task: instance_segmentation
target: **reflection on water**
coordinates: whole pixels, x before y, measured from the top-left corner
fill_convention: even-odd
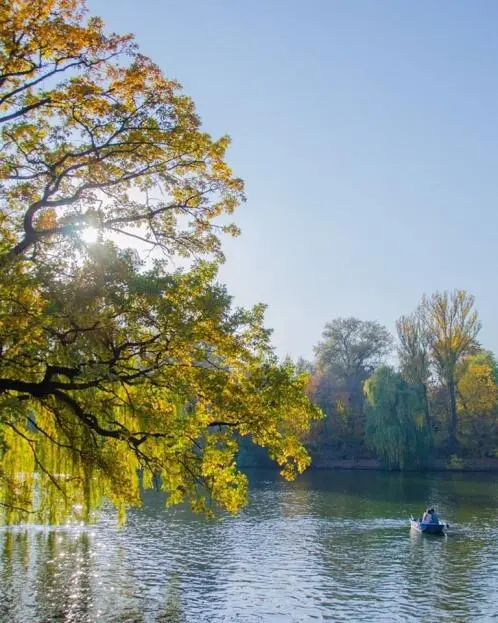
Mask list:
[[[498,487],[495,475],[447,474],[437,475],[358,472],[310,472],[295,483],[283,483],[273,471],[252,473],[252,504],[238,517],[209,522],[182,509],[165,510],[159,494],[149,494],[144,508],[131,513],[127,525],[119,530],[110,511],[94,526],[0,528],[0,621],[16,623],[67,622],[167,622],[171,623],[207,621],[406,621],[427,618],[450,621],[486,621],[498,616],[496,594],[498,587]],[[453,524],[447,537],[432,537],[409,530],[408,515],[417,514],[430,503],[438,507],[441,517]]]

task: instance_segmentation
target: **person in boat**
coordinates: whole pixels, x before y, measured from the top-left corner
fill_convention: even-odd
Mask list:
[[[434,523],[439,524],[440,522],[438,514],[437,514],[433,508],[431,510],[430,508],[431,518],[431,523]]]
[[[428,509],[423,513],[422,520],[423,523],[431,523],[432,521],[432,511],[430,508],[426,508]]]

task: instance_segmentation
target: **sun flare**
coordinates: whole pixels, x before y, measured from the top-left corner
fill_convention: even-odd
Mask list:
[[[93,227],[86,227],[81,231],[80,236],[82,241],[88,244],[92,244],[97,242],[99,237],[99,230]]]

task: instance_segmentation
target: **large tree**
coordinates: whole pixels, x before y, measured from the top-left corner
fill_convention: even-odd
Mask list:
[[[161,481],[171,503],[189,499],[200,508],[212,504],[236,511],[245,499],[246,480],[236,467],[237,438],[250,434],[255,442],[267,448],[289,478],[306,467],[310,459],[298,440],[318,412],[303,394],[307,378],[275,359],[263,321],[263,306],[248,311],[233,309],[229,294],[216,281],[216,262],[223,259],[219,233],[236,234],[236,227],[215,217],[230,214],[243,198],[243,187],[225,162],[228,137],[215,140],[202,129],[191,100],[148,59],[139,52],[131,36],[107,35],[99,18],[87,18],[83,0],[0,0],[0,391],[0,499],[8,521],[24,520],[29,512],[52,522],[63,518],[81,506],[86,517],[105,494],[121,509],[140,502],[139,474],[145,486]],[[130,247],[136,242],[152,251],[147,261]],[[99,240],[94,244],[85,243],[85,234],[92,227]],[[170,268],[182,256],[183,270]]]
[[[474,308],[474,297],[463,290],[456,290],[452,292],[436,292],[430,297],[424,297],[421,304],[421,312],[428,337],[432,358],[438,375],[447,390],[449,402],[448,446],[450,453],[458,450],[457,427],[458,416],[456,390],[458,379],[459,365],[465,357],[476,349],[477,343],[477,336],[480,330],[480,324],[477,313]]]
[[[459,438],[465,450],[475,456],[496,458],[498,425],[497,415],[498,397],[498,370],[496,361],[492,353],[485,351],[481,351],[476,354],[466,357],[459,366],[457,388],[457,409],[459,417],[458,428]]]
[[[319,366],[324,369],[329,369],[342,378],[360,377],[364,379],[381,363],[387,354],[391,351],[393,340],[387,329],[375,321],[363,321],[353,317],[347,318],[337,318],[326,324],[322,334],[322,341],[316,346],[315,351]]]
[[[332,410],[341,420],[341,427],[355,455],[360,452],[364,430],[363,383],[384,359],[392,349],[393,339],[387,329],[376,321],[363,321],[353,317],[337,318],[326,324],[322,336],[322,340],[315,348],[317,366],[319,373],[324,380],[329,377],[328,385],[335,386],[335,393],[339,399]]]
[[[366,432],[367,442],[375,451],[377,456],[390,468],[404,468],[424,464],[426,460],[427,440],[427,432],[423,425],[423,403],[420,392],[405,381],[401,375],[388,366],[380,366],[365,383],[366,409]]]
[[[423,398],[425,418],[425,424],[430,439],[432,434],[432,423],[429,399],[429,384],[431,376],[431,355],[429,334],[423,311],[420,307],[413,314],[400,317],[396,324],[399,342],[397,347],[400,366],[400,372],[408,383],[421,389]]]

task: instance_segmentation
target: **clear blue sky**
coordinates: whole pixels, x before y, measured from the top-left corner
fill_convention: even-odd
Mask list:
[[[267,324],[274,328],[274,343],[281,354],[310,357],[325,322],[335,317],[353,315],[366,320],[376,319],[392,330],[399,315],[413,311],[423,293],[462,287],[475,295],[483,326],[481,337],[484,346],[498,352],[498,301],[496,273],[498,234],[498,2],[461,0],[356,0],[141,0],[90,1],[91,11],[103,16],[110,30],[134,32],[143,51],[154,59],[168,76],[177,78],[195,101],[207,131],[215,135],[230,133],[233,143],[228,159],[237,175],[245,179],[248,201],[234,216],[244,235],[226,245],[227,261],[221,275],[239,304],[268,303]]]

